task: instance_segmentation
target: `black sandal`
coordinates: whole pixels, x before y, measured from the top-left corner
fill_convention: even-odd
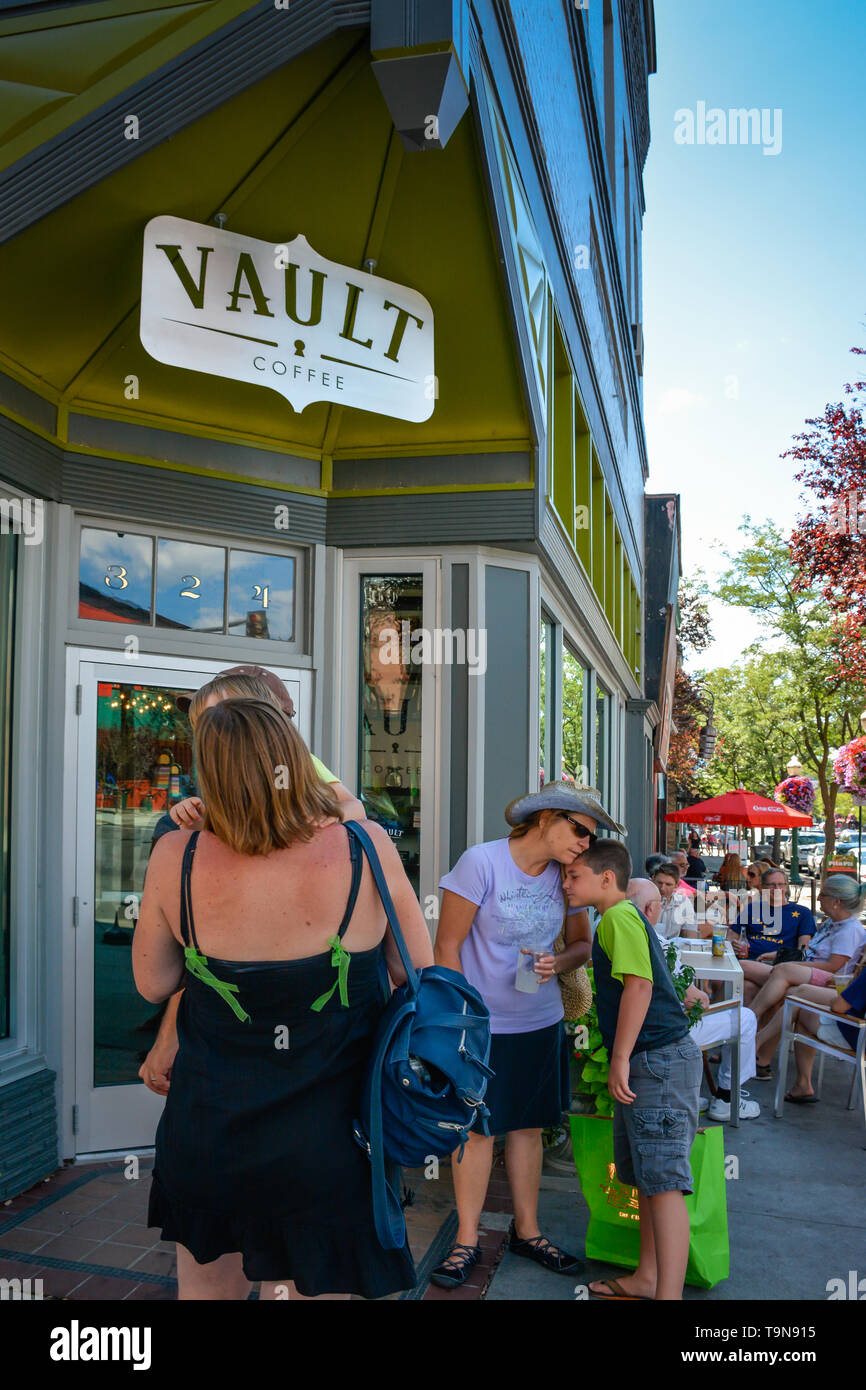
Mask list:
[[[517,1238],[514,1219],[509,1230],[509,1252],[529,1258],[554,1272],[570,1275],[586,1272],[586,1264],[577,1257],[560,1250],[542,1235],[527,1239]]]
[[[453,1288],[462,1285],[468,1277],[470,1271],[481,1258],[481,1247],[462,1244],[455,1244],[446,1258],[433,1271],[430,1276],[431,1282],[443,1288]]]

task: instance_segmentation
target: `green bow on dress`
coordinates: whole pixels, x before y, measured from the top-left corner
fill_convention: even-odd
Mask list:
[[[194,946],[185,946],[186,967],[190,973],[207,985],[215,989],[242,1022],[249,1021],[250,1017],[233,996],[239,992],[238,986],[219,979],[208,968],[207,958],[200,953]]]
[[[326,1005],[338,988],[341,1006],[348,1007],[348,997],[347,982],[349,965],[352,955],[346,951],[339,936],[335,935],[328,939],[328,945],[332,948],[331,965],[337,969],[337,979],[331,989],[322,995],[311,1005],[311,1010],[319,1012]]]

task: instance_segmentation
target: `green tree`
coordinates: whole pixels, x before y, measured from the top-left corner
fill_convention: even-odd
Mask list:
[[[785,775],[785,764],[793,751],[799,755],[807,774],[817,778],[827,822],[827,850],[835,845],[834,814],[838,789],[833,779],[831,751],[854,736],[859,728],[859,712],[864,700],[862,684],[846,676],[839,666],[837,646],[826,601],[816,590],[807,586],[793,561],[788,542],[771,520],[754,526],[747,516],[740,529],[746,542],[718,583],[717,597],[726,604],[748,609],[763,624],[771,649],[760,643],[749,650],[746,666],[741,672],[744,686],[753,675],[757,682],[757,696],[744,695],[744,718],[758,717],[769,744],[765,761],[768,787],[772,768],[778,772],[777,781]],[[748,747],[757,758],[755,743],[748,730],[738,724],[738,748],[742,759]],[[779,738],[794,740],[780,765]]]
[[[583,714],[585,683],[585,670],[567,647],[563,647],[562,712],[562,751],[563,773],[579,782],[592,781],[586,770],[586,763],[583,733]]]

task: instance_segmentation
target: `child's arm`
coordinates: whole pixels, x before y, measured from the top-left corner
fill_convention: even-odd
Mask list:
[[[608,1089],[613,1098],[624,1104],[631,1104],[636,1097],[628,1086],[631,1053],[646,1016],[652,996],[653,981],[640,976],[626,974],[623,978],[623,991],[619,1005],[617,1026],[610,1063]]]

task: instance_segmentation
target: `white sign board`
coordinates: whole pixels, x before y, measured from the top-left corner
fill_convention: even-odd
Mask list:
[[[282,246],[172,216],[158,216],[147,224],[144,236],[140,336],[147,353],[163,363],[269,387],[280,394],[299,412],[313,402],[328,401],[418,423],[431,416],[435,402],[433,311],[426,298],[414,290],[320,257],[301,234]]]

